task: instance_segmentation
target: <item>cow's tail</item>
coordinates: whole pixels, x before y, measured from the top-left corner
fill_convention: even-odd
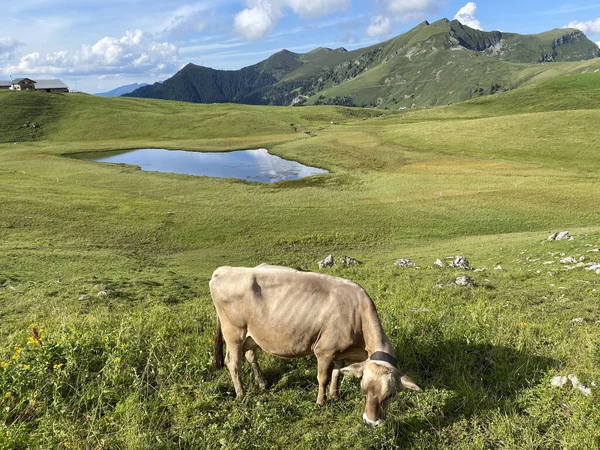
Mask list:
[[[217,316],[216,332],[215,341],[214,355],[215,365],[216,369],[223,369],[224,365],[223,342],[223,336],[221,327],[221,323],[219,317]]]

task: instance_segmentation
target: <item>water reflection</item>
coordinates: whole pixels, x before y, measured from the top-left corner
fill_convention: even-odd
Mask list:
[[[79,154],[78,158],[92,161],[131,164],[139,166],[142,170],[224,178],[235,178],[250,181],[272,183],[277,181],[299,179],[311,175],[329,173],[325,170],[313,167],[305,166],[297,162],[283,159],[277,156],[269,154],[266,149],[246,150],[227,152],[199,152],[179,150],[153,149],[138,149],[129,151],[104,152]]]

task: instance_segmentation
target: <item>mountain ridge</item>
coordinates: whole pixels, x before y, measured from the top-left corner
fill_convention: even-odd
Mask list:
[[[404,33],[386,41],[367,47],[349,51],[343,48],[335,49],[320,47],[302,54],[284,49],[253,65],[237,70],[220,70],[188,64],[172,77],[161,84],[156,84],[137,89],[126,96],[210,103],[228,102],[267,105],[329,104],[350,106],[393,107],[431,106],[467,100],[475,97],[513,89],[526,82],[531,75],[545,71],[544,64],[562,64],[598,58],[600,49],[580,31],[575,29],[556,29],[532,35],[494,31],[475,30],[455,20],[441,19],[432,23],[425,21]]]

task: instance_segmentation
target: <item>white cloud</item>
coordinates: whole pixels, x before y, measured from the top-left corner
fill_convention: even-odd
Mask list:
[[[480,22],[476,17],[476,13],[477,7],[474,2],[469,2],[460,9],[457,13],[454,18],[462,23],[462,24],[474,29],[482,30],[482,26]]]
[[[348,4],[348,0],[288,0],[283,2],[297,14],[303,17],[312,18],[330,14],[337,11],[344,10]]]
[[[0,62],[5,62],[11,60],[15,58],[15,53],[18,48],[24,45],[24,44],[15,39],[11,37],[0,37]]]
[[[24,56],[15,64],[8,67],[8,71],[14,73],[29,74],[125,74],[154,72],[155,73],[163,73],[173,68],[177,61],[178,48],[174,45],[169,43],[159,43],[150,41],[141,30],[127,31],[122,38],[104,37],[92,45],[84,45],[77,51],[61,51],[47,54],[31,53]]]
[[[172,37],[178,37],[183,36],[189,32],[201,32],[206,25],[206,21],[209,12],[214,5],[206,2],[199,2],[201,3],[181,5],[170,13],[166,20],[158,22],[159,30],[155,30]]]
[[[253,7],[245,9],[238,13],[234,19],[234,31],[250,40],[256,40],[262,38],[274,28],[282,14],[280,8],[273,5],[271,1],[267,0],[258,0]]]
[[[250,40],[256,40],[263,37],[274,29],[277,23],[283,16],[286,8],[304,18],[311,18],[325,15],[345,9],[350,0],[246,0],[247,8],[239,12],[234,19],[234,31]]]
[[[577,21],[573,21],[567,24],[564,28],[573,28],[578,29],[585,33],[590,33],[594,34],[596,33],[600,33],[600,18],[596,18],[598,19],[583,22]]]
[[[371,23],[367,29],[367,34],[372,37],[376,36],[385,35],[389,34],[392,28],[391,20],[387,17],[381,16],[376,16],[371,19]]]

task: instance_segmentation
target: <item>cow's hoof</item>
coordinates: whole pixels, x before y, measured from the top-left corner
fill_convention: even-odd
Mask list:
[[[256,386],[261,390],[266,390],[268,387],[268,383],[265,381],[260,381],[256,383]]]
[[[341,400],[341,397],[339,393],[331,393],[330,396],[333,400],[337,401]]]

